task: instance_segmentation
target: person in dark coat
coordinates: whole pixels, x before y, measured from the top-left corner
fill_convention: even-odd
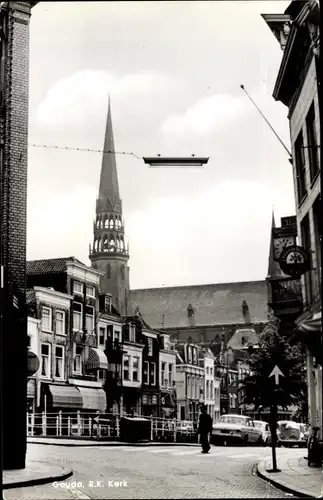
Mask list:
[[[198,433],[200,436],[200,443],[202,447],[202,452],[204,453],[208,453],[210,449],[209,438],[209,434],[213,433],[212,432],[212,424],[213,422],[211,417],[207,412],[207,410],[206,405],[203,404],[201,408],[201,413],[199,418]]]

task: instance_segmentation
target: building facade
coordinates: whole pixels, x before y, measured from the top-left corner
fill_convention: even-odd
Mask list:
[[[99,193],[96,203],[96,213],[93,230],[93,242],[90,246],[90,253],[89,257],[93,268],[103,271],[100,281],[100,291],[104,293],[109,293],[112,298],[112,303],[120,313],[126,316],[128,312],[127,305],[129,290],[129,269],[128,265],[129,253],[125,240],[124,222],[122,212],[122,203],[119,192],[118,178],[112,123],[110,100],[109,104],[104,142],[104,150],[103,154],[100,180]]]
[[[176,391],[175,387],[176,369],[176,352],[170,341],[170,335],[166,334],[160,334],[161,345],[159,352],[159,369],[160,391],[160,416],[167,418],[176,418]]]
[[[25,417],[27,390],[27,312],[25,307],[26,299],[26,252],[28,133],[29,83],[29,31],[31,10],[38,2],[2,2],[0,10],[0,52],[1,56],[0,73],[0,171],[1,191],[0,195],[1,273],[1,317],[2,349],[6,354],[2,359],[1,367],[2,373],[3,435],[3,460],[2,465],[4,469],[18,469],[25,468],[26,443],[26,421]]]
[[[41,334],[41,371],[42,380],[39,411],[50,412],[80,410],[84,412],[106,411],[106,396],[102,386],[102,382],[97,380],[97,370],[101,369],[101,364],[104,359],[97,348],[97,325],[99,314],[99,282],[101,273],[86,266],[74,257],[27,262],[27,281],[36,294],[36,315],[42,320]],[[64,370],[61,374],[57,374],[58,365]],[[37,293],[41,295],[42,300],[37,300]],[[94,359],[98,363],[94,369]],[[46,301],[50,295],[51,303]],[[69,303],[64,299],[68,297]]]
[[[180,420],[187,420],[197,422],[199,413],[200,406],[204,401],[204,366],[200,366],[199,361],[199,345],[186,343],[184,344],[177,344],[175,347],[177,352],[176,371],[176,378],[175,382],[177,398],[177,418]]]
[[[199,351],[199,365],[203,368],[204,372],[204,389],[203,387],[204,395],[204,403],[207,407],[207,411],[213,420],[215,417],[215,357],[211,351],[207,348],[201,348]]]
[[[320,178],[320,88],[321,80],[319,68],[320,54],[320,5],[316,0],[298,2],[293,0],[283,14],[262,15],[281,45],[283,55],[275,85],[273,97],[287,106],[292,150],[292,163],[294,182],[298,239],[298,244],[308,252],[310,260],[310,268],[301,278],[303,310],[295,321],[300,331],[300,338],[307,346],[307,363],[309,419],[311,425],[320,427],[322,436],[322,337],[321,314],[321,256],[322,234],[322,212]]]

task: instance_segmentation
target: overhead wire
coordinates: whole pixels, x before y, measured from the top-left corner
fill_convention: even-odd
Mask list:
[[[121,152],[110,150],[99,149],[85,148],[76,147],[64,146],[51,145],[43,144],[30,144],[27,146],[37,148],[53,149],[58,150],[66,150],[84,152],[93,152],[98,153],[111,154],[126,155],[133,156],[138,159],[141,160],[144,158],[139,156],[132,152]]]

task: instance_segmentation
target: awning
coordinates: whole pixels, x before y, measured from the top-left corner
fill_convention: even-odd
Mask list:
[[[103,389],[96,388],[82,387],[77,387],[81,395],[82,401],[82,409],[104,411],[106,410],[106,395]]]
[[[48,387],[52,397],[52,406],[62,408],[71,408],[82,409],[83,405],[82,396],[78,390],[75,386],[61,385],[57,385],[49,384]]]
[[[319,333],[317,332],[322,332],[322,322],[321,311],[317,312],[319,313],[314,314],[312,318],[299,324],[299,328],[301,331],[308,332],[314,332]]]
[[[35,387],[36,380],[29,380],[27,384],[27,398],[35,398],[36,390],[36,385]]]
[[[89,355],[88,359],[86,363],[86,368],[89,369],[108,369],[108,361],[106,356],[103,350],[95,348],[90,348],[89,351]]]

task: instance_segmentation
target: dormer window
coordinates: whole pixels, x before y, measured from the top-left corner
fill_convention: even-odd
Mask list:
[[[110,295],[106,295],[105,298],[105,312],[107,313],[111,313],[112,299]]]

